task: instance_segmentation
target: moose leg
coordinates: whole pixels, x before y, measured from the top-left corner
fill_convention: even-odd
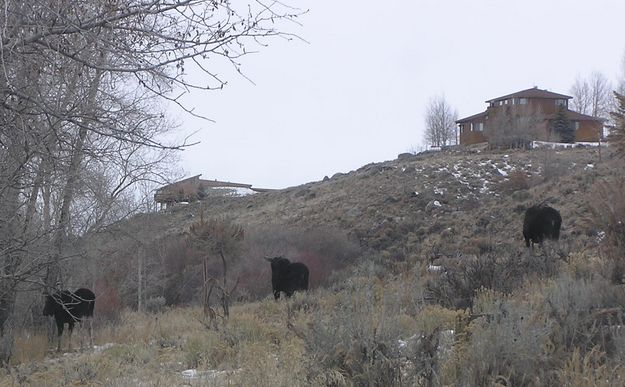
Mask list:
[[[89,345],[92,349],[93,348],[93,344],[92,329],[92,318],[88,319],[88,327],[89,341]]]
[[[79,349],[82,350],[84,347],[84,330],[83,321],[79,321],[78,324],[79,345]]]
[[[64,323],[62,321],[58,320],[56,320],[57,328],[57,352],[60,352],[61,350],[61,338],[63,331],[64,327]]]
[[[74,326],[74,324],[75,323],[72,322],[68,323],[68,351],[71,351],[71,338]]]

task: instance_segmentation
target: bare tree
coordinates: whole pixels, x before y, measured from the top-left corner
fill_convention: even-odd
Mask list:
[[[622,95],[625,95],[625,53],[622,58],[621,63],[620,72],[617,83],[617,92]]]
[[[579,76],[575,79],[575,82],[571,88],[570,92],[573,97],[571,101],[571,108],[576,111],[583,114],[590,114],[591,108],[591,94],[589,82]]]
[[[609,113],[613,108],[612,85],[606,76],[599,72],[593,72],[586,79],[578,76],[574,84],[571,89],[571,93],[573,97],[571,104],[573,109],[581,113],[607,119],[609,118]]]
[[[216,314],[210,304],[211,293],[216,288],[220,294],[220,301],[223,313],[223,318],[229,318],[229,313],[230,297],[232,292],[237,285],[238,278],[232,286],[229,281],[229,264],[236,256],[240,247],[240,243],[244,237],[244,231],[242,227],[229,220],[223,219],[212,219],[205,221],[202,215],[200,220],[191,226],[189,232],[189,242],[199,248],[203,253],[203,307],[205,315],[210,317],[211,323],[215,323]],[[220,281],[209,274],[208,269],[210,259],[219,259],[222,265],[222,275]]]
[[[458,117],[457,111],[447,102],[444,96],[432,97],[428,104],[426,114],[426,126],[425,139],[427,143],[433,146],[442,146],[456,144],[456,121]]]
[[[162,142],[163,135],[172,127],[165,121],[159,101],[170,101],[192,114],[191,110],[179,103],[181,93],[191,89],[209,90],[222,88],[227,83],[214,69],[223,67],[220,62],[233,67],[235,73],[241,73],[240,58],[275,37],[292,39],[294,35],[279,31],[280,21],[295,21],[300,12],[279,2],[240,4],[232,5],[230,1],[190,0],[111,1],[5,0],[0,12],[0,327],[11,317],[16,291],[44,277],[47,288],[64,285],[63,263],[74,254],[69,245],[82,233],[102,227],[128,213],[123,203],[133,200],[132,187],[138,182],[162,181],[166,172],[160,165],[176,150],[184,148],[188,143],[169,144]],[[194,84],[185,75],[190,65],[204,72],[205,77]],[[0,348],[7,357],[11,348]]]
[[[526,112],[522,114],[512,114],[509,107],[501,112],[490,117],[488,125],[484,131],[491,147],[505,147],[522,148],[526,147],[528,143],[534,140],[538,140],[545,137],[546,133],[546,128],[541,126],[544,116],[542,111],[528,107]]]

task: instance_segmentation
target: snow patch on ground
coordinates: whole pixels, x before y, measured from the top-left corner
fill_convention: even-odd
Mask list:
[[[115,346],[115,344],[113,343],[105,343],[107,344],[99,345],[101,346],[95,345],[94,344],[93,349],[95,353],[100,353]]]
[[[191,380],[196,379],[209,379],[214,382],[218,381],[225,382],[227,377],[240,370],[210,370],[202,371],[195,369],[189,369],[181,372],[183,379]],[[221,383],[217,385],[222,385]]]
[[[237,197],[241,197],[255,194],[256,192],[251,189],[242,187],[214,187],[216,188],[212,188],[212,190],[219,192],[224,196]]]
[[[596,142],[587,142],[565,143],[554,142],[538,141],[532,141],[530,146],[532,149],[547,148],[554,149],[558,148],[562,149],[573,148],[598,147],[608,147],[607,143],[603,142],[602,143]]]

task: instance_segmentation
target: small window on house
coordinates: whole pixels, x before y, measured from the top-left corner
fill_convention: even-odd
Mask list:
[[[484,130],[484,126],[483,122],[481,122],[476,125],[477,129],[475,130],[479,131],[483,131]]]
[[[576,129],[577,131],[580,127],[580,123],[579,121],[575,121],[574,124],[575,131]]]
[[[555,101],[555,105],[558,106],[566,106],[566,100],[564,99],[556,99]]]
[[[526,98],[520,98],[519,100],[519,104],[524,105],[528,104],[528,99]]]

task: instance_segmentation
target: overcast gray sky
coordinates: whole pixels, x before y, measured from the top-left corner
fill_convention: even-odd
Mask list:
[[[184,133],[199,131],[192,139],[201,143],[182,153],[182,166],[187,176],[202,174],[204,178],[248,183],[257,187],[282,188],[319,180],[338,172],[348,172],[369,163],[393,159],[400,153],[423,146],[424,112],[430,98],[442,94],[463,118],[486,109],[485,100],[535,86],[567,95],[578,74],[584,77],[595,71],[603,72],[613,82],[619,76],[625,51],[625,0],[526,0],[522,1],[466,0],[381,1],[359,0],[285,0],[290,4],[311,11],[300,19],[303,27],[288,27],[310,43],[271,41],[269,47],[244,59],[243,71],[255,84],[233,74],[228,75],[229,84],[222,91],[194,92],[184,100],[199,113],[216,121],[212,123],[185,115],[177,116]]]

